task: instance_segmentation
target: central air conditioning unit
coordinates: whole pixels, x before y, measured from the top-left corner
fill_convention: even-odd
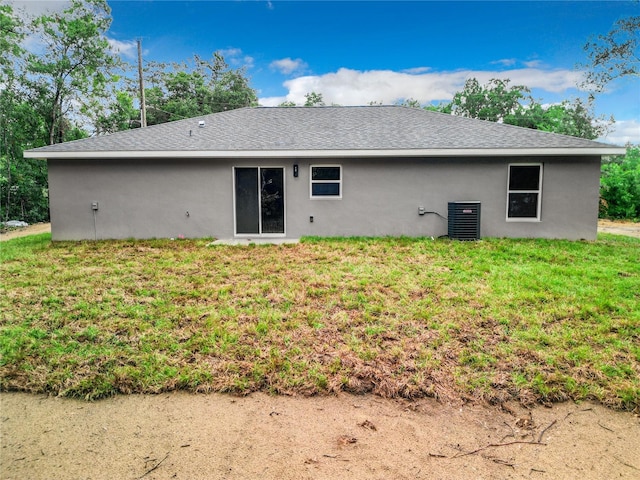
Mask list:
[[[478,201],[462,201],[458,202],[448,202],[448,234],[449,238],[459,240],[476,240],[480,239],[480,221],[481,203]]]

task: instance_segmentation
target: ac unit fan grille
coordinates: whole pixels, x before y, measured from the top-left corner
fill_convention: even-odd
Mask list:
[[[480,214],[481,206],[480,202],[448,202],[448,235],[451,239],[464,240],[476,240],[480,239]]]

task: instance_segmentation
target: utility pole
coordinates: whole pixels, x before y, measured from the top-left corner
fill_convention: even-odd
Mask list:
[[[146,111],[146,105],[145,98],[144,85],[142,65],[142,56],[141,41],[140,39],[137,40],[138,58],[138,68],[139,80],[140,98],[141,120],[141,127],[143,128],[147,126]]]

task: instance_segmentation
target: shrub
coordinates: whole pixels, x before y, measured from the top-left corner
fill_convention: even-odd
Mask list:
[[[615,157],[602,163],[600,216],[610,218],[635,220],[640,219],[640,146],[628,146],[626,155],[622,157]]]

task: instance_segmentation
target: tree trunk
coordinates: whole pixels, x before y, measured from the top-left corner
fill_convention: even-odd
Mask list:
[[[55,96],[54,96],[51,113],[51,124],[49,130],[49,145],[52,145],[56,143],[55,139],[56,129],[56,124],[59,118],[58,111],[61,107],[62,100],[61,99],[61,93],[60,88],[56,88]]]

